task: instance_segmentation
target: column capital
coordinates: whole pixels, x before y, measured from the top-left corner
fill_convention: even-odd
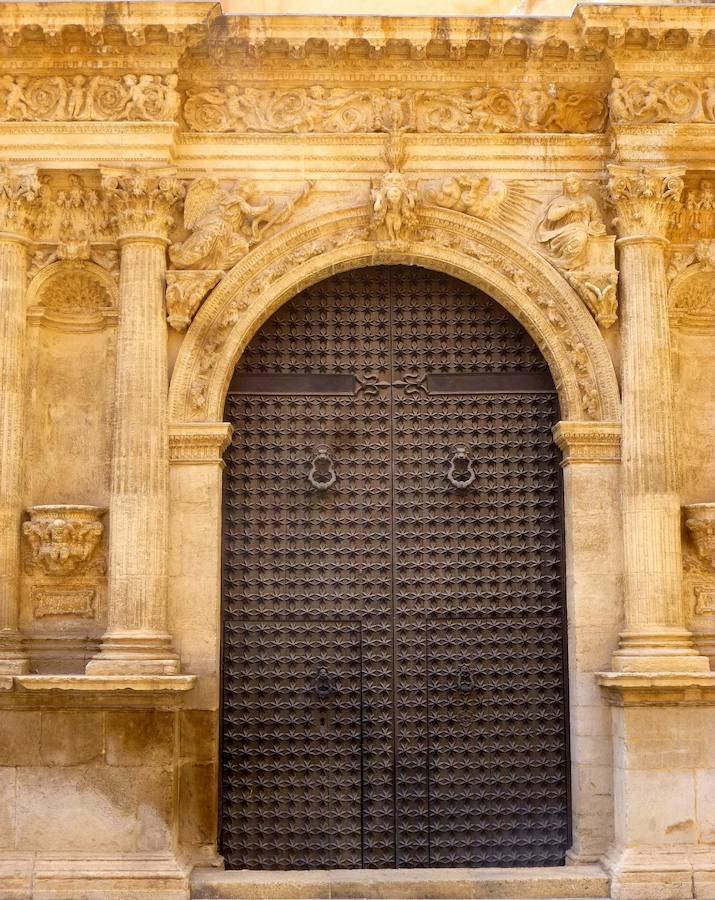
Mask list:
[[[16,167],[10,166],[0,166],[0,239],[24,242],[31,238],[42,204],[42,186],[37,173],[37,169],[33,166]]]
[[[101,172],[102,186],[107,207],[120,241],[135,240],[157,240],[167,243],[169,230],[173,223],[172,208],[185,194],[182,182],[176,178],[175,169],[159,168],[110,169],[103,168]]]
[[[562,466],[578,464],[620,463],[621,427],[620,422],[580,421],[560,421],[553,427],[552,432],[556,443],[563,455]]]
[[[169,456],[171,464],[223,464],[222,456],[230,441],[233,429],[231,423],[181,423],[170,425],[169,431]]]
[[[680,201],[684,185],[683,176],[686,168],[682,166],[659,168],[631,165],[609,165],[608,195],[616,208],[617,216],[614,221],[621,242],[634,239],[665,240],[669,222]]]

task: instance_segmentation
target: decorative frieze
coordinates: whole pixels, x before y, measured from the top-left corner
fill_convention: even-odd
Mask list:
[[[105,528],[100,520],[106,510],[95,506],[77,505],[42,505],[29,508],[30,520],[24,523],[23,530],[30,551],[25,560],[25,569],[28,574],[39,572],[49,575],[78,575],[91,571],[102,574],[105,569],[105,561],[102,555],[95,553],[100,543]]]
[[[617,77],[613,80],[612,89],[609,97],[610,119],[615,124],[630,124],[715,122],[715,77],[706,77],[702,79],[636,78],[625,80]]]
[[[118,77],[99,75],[89,77],[79,74],[68,77],[60,76],[30,77],[24,75],[0,74],[0,121],[174,121],[179,113],[181,98],[177,90],[178,76],[171,74],[166,76],[150,74],[128,74]]]
[[[715,181],[708,178],[703,178],[697,187],[692,187],[684,193],[683,202],[674,209],[670,224],[669,235],[670,240],[675,243],[690,243],[695,235],[702,239],[715,239]]]
[[[516,133],[525,132],[586,133],[603,131],[606,117],[606,100],[598,95],[555,86],[515,88],[480,85],[461,90],[420,90],[395,87],[362,89],[314,85],[283,90],[230,84],[205,90],[190,91],[184,105],[184,117],[189,128],[198,132],[273,133],[353,133],[357,132],[476,133]]]

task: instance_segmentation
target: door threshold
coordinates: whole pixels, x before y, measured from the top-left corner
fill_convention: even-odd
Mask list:
[[[560,867],[526,868],[446,868],[359,870],[350,869],[291,871],[240,870],[226,871],[214,868],[196,868],[191,876],[191,897],[195,900],[417,900],[530,900],[535,897],[541,900],[585,900],[610,898],[610,883],[607,875],[600,865],[576,865]]]

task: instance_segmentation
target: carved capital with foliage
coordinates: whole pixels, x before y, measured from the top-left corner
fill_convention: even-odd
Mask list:
[[[0,168],[0,232],[4,232],[22,237],[30,237],[36,228],[37,215],[41,208],[41,200],[42,186],[34,167],[17,168],[5,166]]]
[[[112,223],[120,240],[133,237],[146,237],[167,240],[170,227],[173,223],[173,206],[184,197],[184,186],[176,177],[173,169],[143,169],[138,168],[130,170],[102,170],[102,187]]]
[[[684,186],[684,167],[653,168],[632,166],[610,165],[609,170],[611,177],[608,184],[610,198],[616,209],[617,216],[614,220],[620,238],[665,238],[669,224],[680,202]]]

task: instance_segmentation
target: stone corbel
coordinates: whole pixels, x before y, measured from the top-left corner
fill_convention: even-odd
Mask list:
[[[610,235],[590,236],[586,249],[586,261],[582,267],[572,271],[563,271],[566,279],[585,303],[599,325],[604,328],[609,328],[617,321],[618,315],[617,287],[618,281],[618,273],[615,266],[615,235]]]
[[[217,284],[224,274],[223,270],[171,270],[166,272],[166,303],[168,324],[177,331],[182,332],[186,331],[199,308],[210,291]]]

